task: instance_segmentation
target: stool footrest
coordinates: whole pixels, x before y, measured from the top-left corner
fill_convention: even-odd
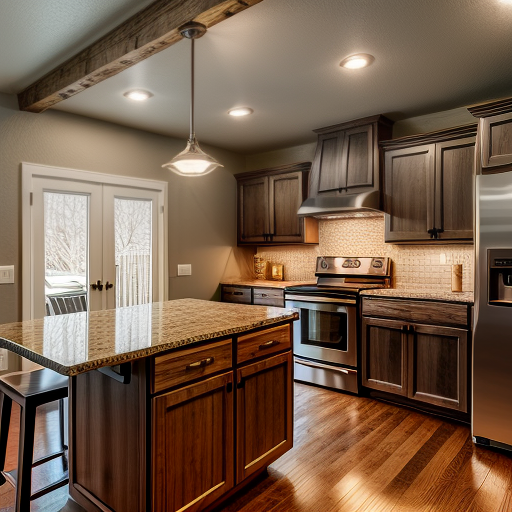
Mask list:
[[[69,483],[69,475],[67,470],[60,479],[38,490],[30,496],[30,500],[34,500],[48,493],[65,485]],[[5,480],[11,484],[16,489],[17,476],[17,469],[14,469],[10,471],[1,471],[1,473],[5,478]]]
[[[35,467],[45,463],[62,456],[64,457],[65,455],[65,449],[61,450],[45,456],[38,459],[32,463],[32,467]]]

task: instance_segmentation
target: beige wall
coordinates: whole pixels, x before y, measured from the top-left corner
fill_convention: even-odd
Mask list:
[[[53,166],[167,181],[169,188],[169,298],[191,297],[209,299],[217,293],[218,284],[228,260],[232,248],[236,243],[236,182],[232,174],[244,170],[245,160],[240,155],[204,145],[204,149],[226,166],[198,179],[180,177],[161,168],[161,165],[184,148],[185,140],[178,140],[62,112],[48,111],[42,114],[18,112],[16,97],[0,93],[0,265],[16,265],[15,285],[0,284],[0,323],[21,320],[21,243],[20,230],[21,212],[20,207],[21,161]],[[192,276],[176,277],[177,263],[192,263]]]

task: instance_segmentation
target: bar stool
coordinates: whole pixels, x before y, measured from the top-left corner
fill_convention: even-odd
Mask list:
[[[69,480],[64,435],[64,398],[68,396],[68,378],[49,369],[42,369],[29,372],[17,372],[0,377],[0,391],[2,399],[0,422],[0,469],[2,482],[8,481],[16,488],[16,512],[30,512],[30,501],[67,484]],[[36,408],[41,405],[59,400],[59,415],[61,450],[34,461],[33,456],[35,430]],[[13,400],[21,406],[18,461],[18,469],[8,472],[4,471],[8,433]],[[31,486],[32,474],[32,468],[61,456],[63,457],[63,464],[64,476],[57,481],[32,494]]]

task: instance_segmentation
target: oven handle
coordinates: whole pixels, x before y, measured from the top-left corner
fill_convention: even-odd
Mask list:
[[[315,363],[297,359],[296,357],[295,362],[298,364],[314,368],[325,369],[336,371],[349,375],[350,374],[357,374],[357,370],[355,370],[343,368],[331,366],[320,363]]]
[[[318,296],[296,295],[289,295],[285,294],[285,301],[297,301],[317,303],[321,302],[328,303],[351,304],[355,305],[358,302],[354,299],[347,299],[333,298]]]

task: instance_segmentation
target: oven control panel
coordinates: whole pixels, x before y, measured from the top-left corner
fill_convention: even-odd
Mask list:
[[[334,257],[326,256],[317,258],[316,274],[343,275],[378,276],[386,277],[390,275],[390,259],[386,257]]]

